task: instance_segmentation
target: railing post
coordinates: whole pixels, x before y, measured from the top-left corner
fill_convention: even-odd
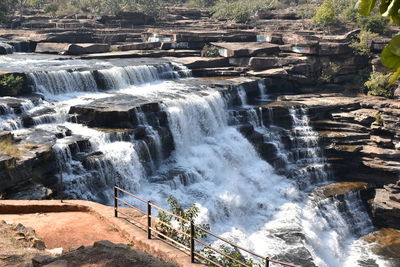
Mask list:
[[[194,255],[195,248],[195,244],[194,240],[195,236],[195,227],[193,222],[191,220],[190,225],[190,249],[191,263],[195,263],[195,253]]]
[[[264,266],[269,267],[269,263],[270,263],[269,257],[266,257],[265,261],[266,259],[266,265]]]
[[[151,239],[151,214],[152,210],[151,203],[149,200],[147,203],[147,227],[148,239]]]
[[[117,186],[114,186],[114,213],[115,217],[118,217],[118,192]]]

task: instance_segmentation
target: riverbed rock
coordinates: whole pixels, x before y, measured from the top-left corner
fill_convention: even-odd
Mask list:
[[[315,193],[316,194],[324,198],[334,197],[338,197],[342,196],[351,192],[361,192],[361,194],[365,200],[368,200],[372,194],[371,193],[373,192],[372,187],[370,184],[363,182],[338,182],[340,183],[335,183],[319,187],[314,191]]]
[[[261,42],[224,42],[226,43],[220,42],[213,42],[211,44],[219,48],[219,54],[224,57],[235,57],[258,56],[264,56],[276,54],[279,52],[279,46],[274,44],[267,43]]]
[[[84,43],[78,44],[56,43],[38,43],[36,49],[35,53],[55,53],[60,54],[79,55],[84,54],[103,53],[107,52],[110,50],[110,46],[107,44],[92,44]]]
[[[387,228],[383,228],[379,230],[369,234],[362,238],[366,241],[373,244],[372,250],[376,253],[380,255],[387,256],[393,259],[397,262],[393,264],[400,264],[400,231],[397,229]]]

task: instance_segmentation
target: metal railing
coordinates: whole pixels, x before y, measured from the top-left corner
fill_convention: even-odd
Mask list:
[[[185,219],[162,208],[127,191],[116,186],[114,186],[114,213],[115,217],[118,217],[119,213],[125,216],[144,227],[147,233],[148,240],[152,238],[153,232],[159,236],[171,242],[184,250],[189,251],[192,263],[205,261],[220,267],[226,267],[195,251],[195,247],[196,243],[200,244],[203,248],[209,249],[244,267],[252,267],[241,259],[234,258],[232,255],[229,255],[225,252],[213,247],[198,239],[195,234],[196,233],[196,229],[209,235],[227,244],[232,247],[237,251],[243,251],[253,256],[260,262],[264,262],[266,267],[269,267],[271,262],[282,266],[293,267],[297,267],[297,266],[272,259],[262,256],[242,247],[238,246],[200,226],[196,225],[191,221]],[[165,213],[175,218],[176,220],[181,221],[190,225],[190,234],[162,221],[158,218],[152,215],[152,208]],[[190,239],[190,244],[189,248],[186,244],[181,243],[169,236],[161,232],[157,227],[153,226],[153,221],[165,226]],[[121,211],[118,207],[120,202],[140,213],[147,216],[147,222],[145,223],[135,219],[130,215]],[[130,196],[147,206],[147,212],[144,211],[119,197],[119,192]]]

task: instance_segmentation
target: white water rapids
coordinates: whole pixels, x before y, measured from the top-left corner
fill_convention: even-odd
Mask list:
[[[29,74],[37,90],[46,97],[37,107],[31,107],[26,112],[33,112],[37,109],[51,108],[55,111],[42,120],[38,119],[33,127],[46,129],[50,123],[64,126],[71,130],[73,134],[88,137],[93,151],[100,151],[103,157],[93,157],[89,163],[91,172],[78,160],[73,158],[64,139],[59,139],[54,147],[67,188],[65,192],[75,197],[110,202],[112,197],[111,187],[116,183],[127,190],[167,208],[166,199],[171,194],[185,205],[198,204],[201,211],[197,223],[210,223],[212,231],[260,254],[303,266],[390,266],[390,263],[372,253],[368,244],[358,237],[373,230],[371,222],[359,196],[355,194],[345,195],[346,212],[340,211],[337,199],[319,199],[309,192],[318,185],[326,183],[330,180],[324,157],[317,143],[318,136],[309,125],[306,108],[293,108],[289,111],[293,119],[292,140],[295,146],[291,152],[281,146],[276,126],[266,127],[257,119],[258,111],[252,110],[256,130],[264,136],[264,140],[275,144],[279,153],[288,162],[285,171],[288,175],[278,175],[273,166],[262,160],[251,143],[232,125],[228,125],[229,117],[227,99],[219,92],[207,87],[199,88],[175,81],[161,81],[166,78],[178,78],[184,70],[174,71],[166,65],[143,67],[115,67],[99,71],[105,80],[104,85],[108,91],[102,92],[89,72],[70,72],[63,70],[55,72],[38,72]],[[139,147],[147,146],[142,142],[119,135],[111,137],[109,133],[90,128],[81,124],[67,122],[69,107],[108,97],[116,94],[124,94],[138,96],[145,99],[162,99],[175,145],[172,155],[168,159],[153,158],[150,176],[140,158]],[[163,151],[157,131],[148,125],[145,116],[140,123],[146,126],[148,135],[152,137],[160,155]],[[244,89],[240,87],[239,96],[242,104],[250,110]],[[172,170],[180,174],[168,179],[162,180]],[[27,131],[19,125],[11,128],[17,132]],[[265,92],[265,88],[260,88],[260,92]]]

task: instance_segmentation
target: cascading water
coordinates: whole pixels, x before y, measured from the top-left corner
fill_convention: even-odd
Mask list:
[[[112,197],[111,186],[116,184],[158,204],[165,207],[167,195],[173,195],[185,205],[197,203],[200,208],[199,223],[210,223],[214,232],[258,253],[303,266],[368,266],[362,261],[367,259],[383,266],[385,262],[372,254],[358,238],[362,234],[369,231],[371,225],[359,197],[350,193],[343,202],[336,199],[321,199],[311,193],[315,186],[329,180],[326,163],[318,144],[318,137],[309,125],[306,109],[297,106],[289,110],[293,128],[284,129],[274,124],[266,127],[259,110],[249,106],[244,88],[238,88],[238,94],[248,122],[264,136],[264,142],[273,145],[284,164],[273,166],[261,159],[254,147],[230,122],[237,121],[229,117],[229,99],[220,92],[208,87],[194,87],[190,84],[159,80],[188,76],[188,71],[176,65],[166,63],[158,65],[123,67],[115,66],[104,70],[88,71],[64,71],[34,72],[29,75],[35,91],[43,94],[47,100],[26,113],[38,114],[33,127],[45,129],[48,122],[65,127],[73,133],[75,137],[59,139],[53,146],[63,178],[66,192],[69,196],[110,203]],[[90,128],[78,123],[67,122],[69,106],[90,103],[94,100],[109,97],[114,94],[125,94],[151,100],[163,100],[162,108],[166,115],[174,143],[174,149],[169,157],[165,155],[164,146],[157,123],[151,122],[142,110],[136,109],[136,115],[141,132],[111,131]],[[73,146],[76,136],[85,137],[90,144],[89,154]],[[53,110],[51,119],[41,119],[40,108]],[[290,149],[282,145],[282,133],[291,139]],[[261,99],[266,99],[264,88],[260,88]],[[97,92],[105,89],[112,90],[105,93]],[[148,139],[139,138],[144,132]],[[344,204],[346,212],[339,210]]]

